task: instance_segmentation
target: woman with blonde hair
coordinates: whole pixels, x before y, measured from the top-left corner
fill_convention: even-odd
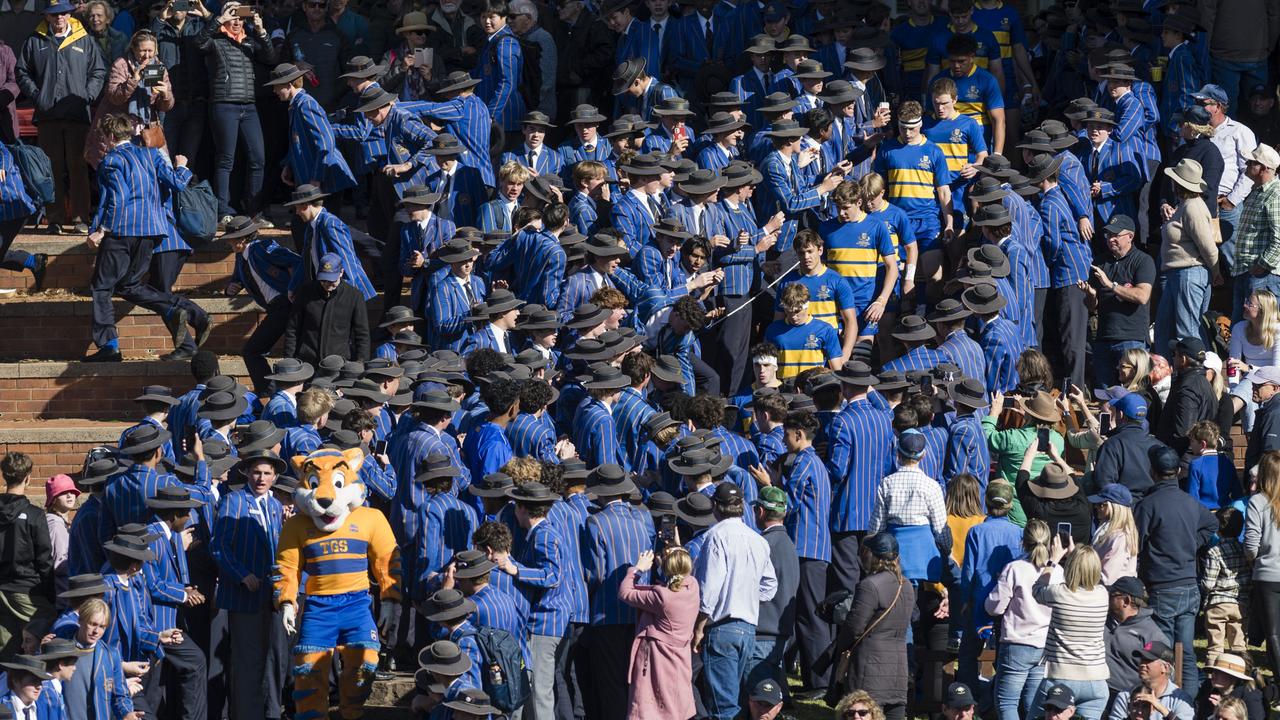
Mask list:
[[[965,544],[969,530],[986,519],[985,509],[981,497],[982,490],[976,477],[969,473],[961,473],[955,477],[946,485],[945,504],[947,515],[947,525],[952,538],[951,556],[958,565],[963,566]]]
[[[94,121],[86,138],[85,158],[91,167],[97,168],[102,158],[115,142],[98,128],[97,120],[103,116],[124,113],[134,118],[140,131],[151,122],[162,123],[165,112],[173,109],[175,100],[170,83],[168,71],[158,56],[158,42],[155,34],[146,29],[135,32],[131,39],[126,53],[111,65],[99,104],[95,110]],[[159,70],[159,80],[149,80],[148,73]],[[167,155],[164,148],[161,153]]]
[[[1076,546],[1069,536],[1064,546],[1060,534],[1054,533],[1049,548],[1049,562],[1043,568],[1033,587],[1033,598],[1052,612],[1045,640],[1045,672],[1028,717],[1040,717],[1048,689],[1058,683],[1070,688],[1075,696],[1078,715],[1088,720],[1099,720],[1109,697],[1108,681],[1109,675],[1104,637],[1109,608],[1109,595],[1101,580],[1101,561],[1093,548],[1087,545]]]
[[[618,591],[619,599],[640,611],[632,647],[629,678],[629,703],[627,717],[642,720],[653,718],[684,720],[697,714],[690,679],[692,675],[690,648],[700,604],[698,583],[692,574],[693,562],[688,552],[681,546],[672,546],[663,553],[661,569],[665,584],[638,585],[640,577],[654,568],[653,551],[642,552],[635,565],[626,571]]]
[[[1260,289],[1254,291],[1245,301],[1242,308],[1243,318],[1232,327],[1227,359],[1228,381],[1231,386],[1232,405],[1236,413],[1241,413],[1241,426],[1247,432],[1252,429],[1256,406],[1252,398],[1252,384],[1246,377],[1256,367],[1280,365],[1280,306],[1274,293],[1268,290]]]
[[[985,601],[985,609],[990,616],[1002,618],[1002,632],[995,665],[994,698],[999,720],[1017,720],[1030,710],[1044,673],[1044,647],[1051,617],[1051,610],[1033,597],[1035,583],[1049,562],[1052,535],[1048,523],[1034,518],[1028,522],[1024,530],[1022,544],[1024,556],[1007,564],[1001,572],[994,587]]]
[[[1130,392],[1140,393],[1146,400],[1148,406],[1147,421],[1150,427],[1157,427],[1164,400],[1153,386],[1151,380],[1153,361],[1150,352],[1140,347],[1124,351],[1117,362],[1117,376],[1120,386]]]
[[[1257,479],[1258,491],[1248,500],[1244,543],[1246,556],[1252,563],[1252,576],[1258,608],[1261,612],[1262,625],[1266,633],[1266,642],[1272,668],[1280,668],[1280,451],[1263,453],[1257,465]]]
[[[1212,715],[1206,716],[1209,720],[1254,720],[1248,712],[1245,702],[1239,698],[1231,697],[1220,700]]]
[[[869,693],[863,690],[856,690],[843,697],[835,707],[834,720],[885,720],[885,714]]]
[[[1122,577],[1137,576],[1138,536],[1132,510],[1132,495],[1128,488],[1118,483],[1111,483],[1102,487],[1098,494],[1089,496],[1088,500],[1093,506],[1097,528],[1093,537],[1093,547],[1100,557],[1103,583],[1109,585]]]

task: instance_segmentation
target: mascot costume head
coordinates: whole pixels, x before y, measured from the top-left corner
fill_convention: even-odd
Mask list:
[[[319,449],[308,455],[292,457],[292,462],[298,473],[300,481],[294,495],[297,511],[311,518],[320,531],[331,532],[341,527],[347,516],[364,502],[365,490],[359,471],[364,461],[364,453],[358,447],[343,451],[328,449]]]
[[[296,720],[324,720],[328,715],[329,672],[335,648],[343,655],[339,682],[340,712],[346,720],[359,718],[370,691],[382,638],[394,639],[399,611],[399,551],[390,525],[382,512],[363,506],[366,490],[359,474],[365,455],[359,448],[340,450],[324,448],[290,458],[300,480],[294,495],[297,513],[284,524],[278,547],[276,593],[286,631],[297,632],[294,653]],[[370,576],[376,580],[381,599],[377,620],[370,610]],[[305,612],[298,612],[300,584],[306,576]]]

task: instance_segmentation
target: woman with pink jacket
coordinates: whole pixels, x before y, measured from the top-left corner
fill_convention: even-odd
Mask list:
[[[133,35],[126,53],[111,65],[101,98],[96,110],[93,123],[86,139],[85,158],[94,169],[112,145],[98,128],[97,119],[106,114],[126,113],[136,118],[140,129],[148,123],[162,121],[163,113],[173,109],[175,102],[167,70],[158,57],[156,36],[150,30],[139,30]],[[163,71],[158,83],[150,86],[145,79],[144,69],[153,65]],[[168,158],[167,148],[160,148],[163,155]]]
[[[627,718],[639,720],[686,720],[696,714],[692,687],[691,642],[699,608],[699,588],[692,574],[692,559],[684,548],[675,545],[665,552],[662,561],[662,571],[666,584],[636,585],[637,579],[654,567],[654,552],[644,551],[634,566],[628,570],[619,588],[619,599],[640,611],[632,649],[629,679],[630,693]]]

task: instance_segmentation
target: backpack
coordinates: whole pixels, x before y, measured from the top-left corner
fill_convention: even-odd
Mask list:
[[[531,693],[530,683],[519,643],[511,633],[501,629],[489,627],[478,627],[473,635],[482,656],[482,665],[480,672],[483,689],[489,696],[492,705],[505,713],[511,713],[525,704]]]
[[[542,47],[537,43],[526,40],[513,32],[512,36],[517,42],[521,51],[522,59],[520,76],[517,81],[516,89],[524,103],[526,110],[531,110],[538,106],[541,96],[541,88],[543,80],[541,67]],[[497,48],[496,42],[491,48],[491,59],[495,67],[498,67]]]
[[[26,144],[20,140],[16,143],[7,146],[13,156],[28,196],[37,207],[52,204],[55,200],[55,190],[52,175],[52,167],[50,159],[44,151],[36,145]]]
[[[183,239],[192,244],[205,244],[212,240],[216,232],[218,203],[207,181],[199,181],[174,194],[174,215],[176,228]]]

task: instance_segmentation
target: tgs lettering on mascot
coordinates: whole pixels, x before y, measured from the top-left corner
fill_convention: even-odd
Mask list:
[[[284,523],[277,553],[276,603],[281,609],[286,631],[299,633],[294,647],[296,720],[322,720],[327,717],[330,667],[335,650],[342,652],[342,672],[339,682],[340,708],[344,720],[359,719],[370,691],[380,648],[379,636],[394,639],[399,609],[399,554],[392,530],[383,513],[363,506],[366,491],[358,476],[365,457],[359,448],[342,451],[323,449],[291,459],[301,481],[294,495],[298,513]],[[371,573],[380,588],[379,622],[371,615],[369,598]],[[305,606],[298,621],[297,598],[303,572],[307,574]]]

